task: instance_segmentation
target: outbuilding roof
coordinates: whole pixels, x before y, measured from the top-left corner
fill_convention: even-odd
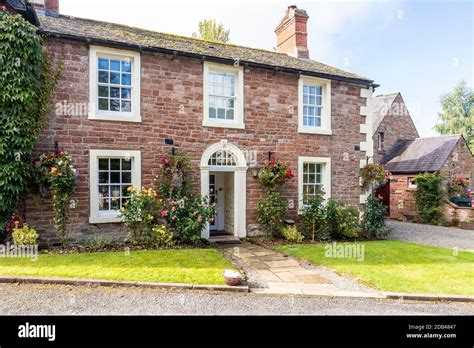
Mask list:
[[[456,145],[462,137],[461,135],[452,135],[448,136],[443,136],[424,138],[418,138],[414,140],[397,140],[391,148],[385,154],[381,161],[385,168],[393,173],[410,173],[433,172],[440,170],[446,161]]]

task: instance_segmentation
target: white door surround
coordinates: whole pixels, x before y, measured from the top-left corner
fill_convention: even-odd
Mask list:
[[[209,176],[210,172],[234,172],[234,205],[233,209],[234,215],[233,220],[234,224],[233,229],[235,237],[242,238],[246,237],[246,188],[247,164],[245,156],[241,150],[235,145],[224,140],[220,142],[210,145],[203,153],[200,164],[201,190],[201,195],[209,197]],[[209,223],[201,234],[202,238],[209,239],[210,235]]]

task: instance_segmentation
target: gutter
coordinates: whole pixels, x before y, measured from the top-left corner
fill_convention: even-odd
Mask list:
[[[234,64],[234,60],[229,58],[224,58],[181,51],[157,47],[141,46],[143,45],[125,43],[111,40],[91,38],[55,32],[51,32],[38,28],[37,33],[38,33],[44,36],[70,40],[90,44],[94,44],[116,48],[153,52],[200,59],[202,61],[206,61],[225,64]],[[281,67],[266,64],[240,60],[240,65],[246,67],[253,67],[262,68],[276,72],[285,72],[294,74],[311,76],[361,85],[375,88],[380,87],[371,80],[367,80],[340,76],[297,69]]]

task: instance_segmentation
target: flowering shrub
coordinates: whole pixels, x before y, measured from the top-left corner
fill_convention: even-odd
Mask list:
[[[281,230],[288,206],[286,202],[281,199],[280,194],[277,190],[269,190],[264,197],[258,199],[257,204],[257,220],[263,227],[265,232],[270,236],[277,236],[280,234]]]
[[[293,174],[290,168],[290,164],[286,162],[281,161],[273,159],[267,162],[266,162],[264,167],[260,171],[258,175],[259,182],[266,188],[269,189],[275,188],[280,186],[290,179],[293,178]]]
[[[208,198],[197,195],[195,196],[185,197],[178,199],[169,198],[165,200],[161,210],[160,217],[167,220],[169,226],[174,229],[185,242],[197,243],[201,238],[201,233],[206,226],[211,220],[215,214],[215,208],[214,204],[210,204]]]
[[[361,181],[361,185],[364,189],[368,189],[376,185],[381,185],[385,183],[390,174],[388,171],[385,171],[383,166],[379,164],[375,163],[371,163],[364,166],[360,171]]]
[[[129,239],[133,242],[137,243],[146,242],[150,239],[151,232],[154,227],[159,224],[161,219],[159,215],[162,204],[163,206],[162,200],[157,198],[157,192],[152,188],[147,188],[143,187],[140,191],[138,187],[129,187],[130,196],[129,200],[125,202],[123,207],[120,210],[120,216],[124,224],[129,230]]]
[[[326,232],[330,234],[333,238],[344,237],[358,237],[357,229],[359,224],[359,211],[353,207],[348,207],[343,203],[333,199],[329,199],[326,206],[324,216],[325,226]]]
[[[22,216],[19,214],[15,212],[16,213],[13,213],[11,217],[5,224],[3,229],[3,233],[2,240],[7,241],[5,240],[9,240],[13,231],[16,227],[21,228],[22,228],[25,222]]]
[[[153,227],[151,231],[150,242],[152,244],[155,246],[164,247],[170,247],[174,245],[174,235],[172,231],[168,229],[165,225],[158,225]]]
[[[450,178],[447,185],[447,191],[450,197],[457,196],[461,198],[466,199],[471,197],[471,191],[468,189],[469,183],[468,179],[459,176],[455,176],[451,178]]]
[[[295,226],[286,226],[282,228],[281,233],[284,238],[289,241],[299,243],[303,241],[304,237],[297,229]]]
[[[55,213],[54,222],[58,238],[63,245],[67,245],[69,238],[69,231],[68,227],[70,208],[75,205],[70,203],[70,196],[73,191],[76,184],[76,171],[72,164],[72,157],[66,152],[64,152],[57,148],[54,153],[42,154],[35,163],[35,167],[40,187],[43,185],[53,192],[53,206]]]
[[[426,223],[439,225],[444,223],[444,218],[441,210],[441,206],[445,200],[445,191],[443,187],[443,181],[446,179],[438,173],[423,173],[425,174],[420,174],[414,178],[414,180],[417,186],[415,193],[415,201],[418,214],[422,223]]]
[[[15,245],[20,246],[33,246],[37,245],[38,234],[36,230],[35,229],[28,226],[28,224],[24,224],[20,227],[19,223],[17,222],[15,227],[12,233],[12,237]]]
[[[163,155],[160,160],[160,173],[155,181],[155,185],[158,187],[159,191],[163,198],[179,197],[183,197],[189,194],[190,188],[188,177],[191,170],[191,162],[187,156],[180,154],[173,155]]]
[[[324,225],[324,214],[325,210],[323,192],[321,191],[309,200],[308,200],[307,204],[303,206],[302,216],[306,235],[310,235],[313,242],[316,236],[321,229]],[[320,240],[322,236],[318,236]]]

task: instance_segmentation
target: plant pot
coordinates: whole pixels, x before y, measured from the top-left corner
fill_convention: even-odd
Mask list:
[[[458,197],[453,197],[449,200],[453,203],[460,207],[471,207],[472,205],[472,199],[470,198],[466,198],[466,199]]]
[[[461,222],[460,227],[461,229],[470,230],[474,230],[474,222]]]
[[[223,278],[226,285],[233,286],[237,286],[241,284],[243,279],[242,280],[242,276],[239,272],[232,270],[224,270],[223,274]]]

